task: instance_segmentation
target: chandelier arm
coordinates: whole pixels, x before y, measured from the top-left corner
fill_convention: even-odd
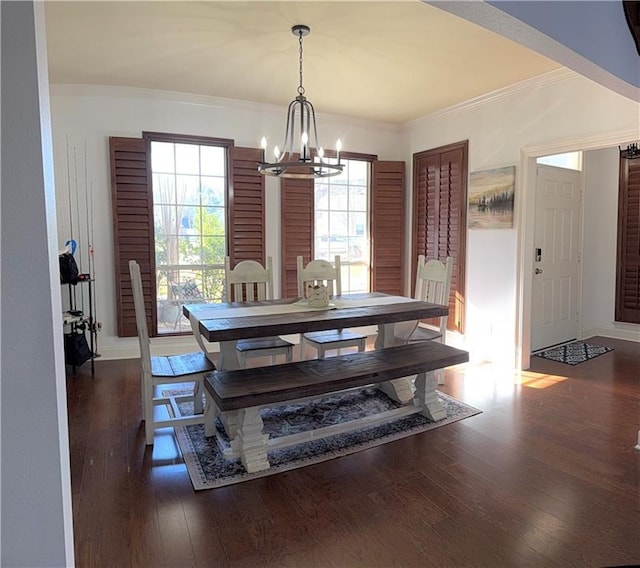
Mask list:
[[[318,151],[321,147],[319,142],[319,138],[317,132],[317,128],[315,110],[313,104],[309,101],[307,101],[311,112],[310,111],[311,120],[313,131],[313,137],[316,150],[316,155],[320,158],[320,162],[324,162],[323,157],[319,156]]]
[[[293,100],[289,105],[287,113],[287,118],[285,130],[285,137],[280,161],[288,160],[292,157],[291,152],[291,147],[293,143],[293,139],[295,126],[295,117],[297,100]]]

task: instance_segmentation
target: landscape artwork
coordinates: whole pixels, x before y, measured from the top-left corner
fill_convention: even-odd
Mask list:
[[[470,173],[470,180],[468,206],[468,229],[500,229],[513,227],[515,183],[515,166],[509,166]]]

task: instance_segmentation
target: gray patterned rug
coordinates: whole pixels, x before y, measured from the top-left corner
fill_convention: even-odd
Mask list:
[[[252,474],[247,473],[239,460],[226,461],[222,455],[222,449],[230,445],[221,423],[217,423],[218,437],[205,438],[203,425],[183,426],[175,428],[177,439],[193,485],[195,490],[210,489],[253,479],[317,463],[353,453],[452,423],[480,413],[478,409],[460,402],[445,394],[437,392],[448,416],[443,420],[432,422],[422,415],[415,414],[384,425],[361,429],[350,433],[340,434],[324,439],[307,442],[287,448],[269,451],[270,469]],[[361,391],[330,395],[314,401],[291,404],[261,410],[265,431],[273,438],[361,417],[399,407],[397,403],[375,388],[368,388]]]
[[[545,350],[539,353],[535,353],[532,355],[539,357],[571,365],[578,365],[613,350],[611,347],[594,345],[578,341],[566,345],[560,346]]]

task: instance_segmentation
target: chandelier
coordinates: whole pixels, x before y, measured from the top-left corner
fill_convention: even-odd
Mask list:
[[[310,33],[310,28],[305,25],[296,25],[291,28],[291,32],[298,37],[299,45],[299,84],[296,97],[289,105],[287,115],[284,143],[282,149],[275,145],[273,152],[274,162],[266,162],[267,140],[263,137],[261,142],[262,152],[262,161],[258,163],[258,170],[261,174],[285,178],[311,179],[329,177],[339,175],[343,170],[344,165],[340,163],[341,140],[336,141],[337,163],[330,163],[324,155],[324,151],[318,140],[315,113],[313,105],[305,96],[305,90],[303,84],[303,38]]]
[[[628,145],[626,149],[619,148],[621,157],[627,159],[635,159],[640,158],[640,149],[637,143],[633,143]]]

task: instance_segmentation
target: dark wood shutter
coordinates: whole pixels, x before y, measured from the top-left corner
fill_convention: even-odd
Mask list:
[[[257,163],[262,157],[262,150],[251,148],[230,147],[231,165],[229,200],[229,213],[228,248],[232,267],[244,260],[253,260],[265,265],[265,183],[264,176],[257,171]]]
[[[281,289],[281,298],[297,298],[297,274],[296,257],[301,255],[305,264],[311,261],[314,256],[313,238],[314,234],[314,180],[283,178],[281,182],[281,264],[282,268]]]
[[[371,291],[381,292],[398,295],[404,295],[404,279],[405,203],[404,199],[405,187],[405,162],[375,161],[372,164],[371,231]]]
[[[423,254],[429,259],[443,259],[447,256],[453,257],[453,270],[450,301],[450,315],[448,319],[448,328],[462,333],[464,329],[464,303],[466,251],[466,221],[468,140],[443,147],[414,154],[413,161],[414,225],[412,282],[415,278],[415,271],[418,255]]]
[[[146,141],[142,139],[109,137],[110,155],[113,221],[116,288],[116,301],[118,336],[129,337],[137,335],[133,297],[128,262],[134,258],[140,265],[146,311],[150,335],[157,335],[156,312],[155,266],[152,199]]]
[[[615,315],[616,321],[640,324],[640,159],[632,160],[620,158],[620,167],[619,196],[618,206],[617,267]]]
[[[110,151],[112,195],[112,206],[114,225],[114,249],[116,268],[116,305],[119,337],[137,336],[135,316],[128,263],[133,258],[140,264],[148,326],[150,336],[157,336],[155,259],[153,197],[151,185],[151,165],[148,159],[150,139],[157,139],[193,143],[205,143],[209,140],[203,138],[159,133],[146,133],[142,139],[110,137]],[[231,147],[232,140],[210,139],[219,142],[226,142],[229,149],[229,183],[228,250],[233,264],[245,260],[255,260],[265,264],[265,249],[264,178],[257,171],[257,162],[261,157],[261,149]]]

